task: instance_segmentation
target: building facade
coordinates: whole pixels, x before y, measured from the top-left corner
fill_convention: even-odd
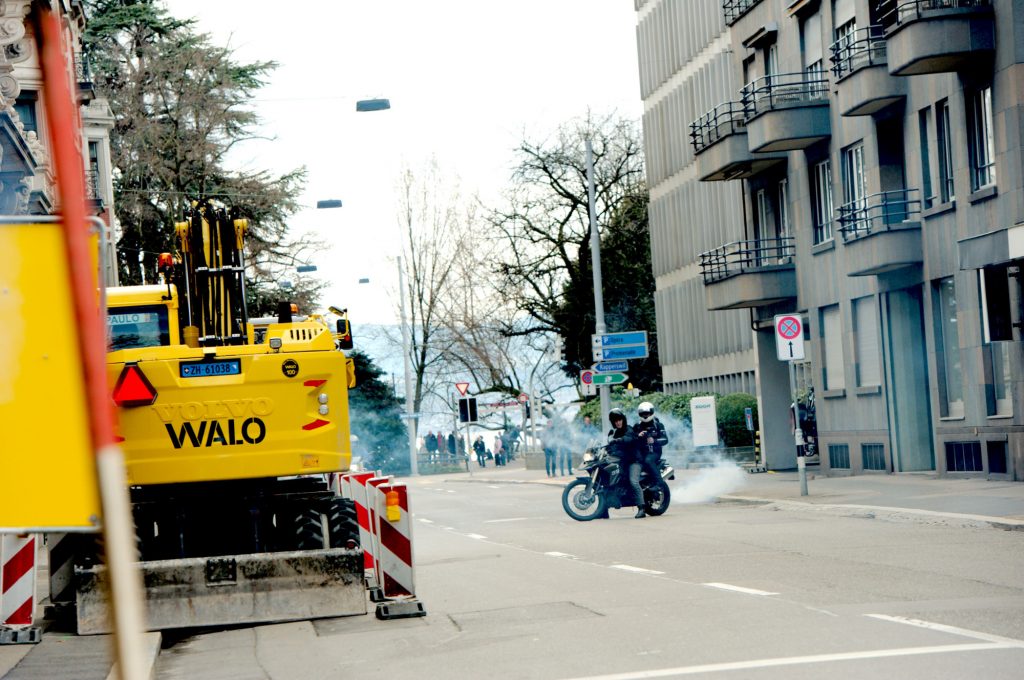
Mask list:
[[[673,134],[689,134],[698,194],[724,185],[740,206],[738,216],[708,212],[700,198],[685,205],[681,215],[651,226],[662,231],[661,244],[681,239],[701,251],[695,264],[683,267],[703,283],[705,308],[729,317],[744,309],[749,315],[765,452],[770,467],[793,467],[795,452],[789,412],[794,397],[815,413],[821,468],[832,474],[930,471],[1024,480],[1024,368],[1021,272],[1024,250],[1024,0],[723,0],[701,3],[663,1],[639,3],[641,71],[655,63],[673,63],[673,41],[686,45],[669,22],[643,24],[686,9],[683,24],[702,21],[693,5],[716,5],[719,29],[726,31],[729,75],[719,77],[732,88],[710,103],[689,90],[683,99],[707,105]],[[792,363],[777,358],[774,316],[796,314],[803,320],[806,360]],[[674,338],[668,306],[659,318],[659,338]],[[732,232],[721,233],[720,219],[737,220]],[[659,178],[652,168],[652,207]],[[697,342],[682,335],[666,344]],[[693,58],[707,58],[707,47]]]
[[[51,163],[50,144],[42,92],[42,73],[30,18],[32,0],[7,0],[0,4],[0,113],[0,215],[45,215],[57,212],[54,175]],[[64,0],[46,3],[61,19],[65,57],[69,67],[69,79],[78,98],[81,123],[79,134],[88,196],[91,202],[91,213],[103,221],[105,232],[102,241],[109,252],[106,261],[113,265],[116,261],[112,256],[117,227],[113,206],[109,135],[115,120],[105,99],[95,97],[82,41],[86,18],[81,0]],[[116,285],[116,267],[112,266],[107,273],[107,284]]]

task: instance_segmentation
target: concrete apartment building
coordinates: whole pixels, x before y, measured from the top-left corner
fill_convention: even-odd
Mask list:
[[[796,465],[788,412],[791,398],[789,365],[776,357],[773,316],[788,312],[802,317],[808,356],[794,370],[796,393],[815,402],[821,467],[830,474],[931,471],[1024,480],[1024,340],[1021,267],[1024,258],[1024,0],[636,0],[640,72],[651,201],[651,228],[659,338],[666,386],[673,391],[744,389],[754,372],[767,464],[776,470]]]

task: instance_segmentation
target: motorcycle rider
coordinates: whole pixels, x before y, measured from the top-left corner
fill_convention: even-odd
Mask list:
[[[634,518],[642,518],[646,517],[644,506],[643,493],[639,483],[641,466],[638,461],[636,438],[633,431],[628,425],[625,413],[620,408],[613,408],[609,413],[609,420],[612,427],[607,436],[607,449],[619,459],[622,474],[628,478],[638,510]]]
[[[667,432],[660,420],[655,416],[653,403],[644,401],[638,407],[638,414],[639,420],[632,428],[637,441],[637,453],[638,461],[642,467],[652,479],[656,479],[660,474],[660,467],[663,448],[668,442]]]

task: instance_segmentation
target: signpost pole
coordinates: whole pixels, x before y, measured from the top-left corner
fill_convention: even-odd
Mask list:
[[[599,335],[604,334],[606,330],[603,302],[603,285],[600,254],[600,236],[598,232],[596,218],[594,174],[593,169],[593,152],[591,140],[587,139],[586,144],[586,159],[588,190],[588,200],[593,283],[595,306],[595,333]],[[606,427],[609,412],[611,408],[610,401],[610,388],[606,385],[600,385],[598,389],[601,403],[601,428]]]
[[[808,490],[806,464],[804,453],[803,438],[799,415],[799,409],[796,389],[795,369],[793,361],[789,361],[789,372],[790,390],[792,398],[791,408],[794,420],[794,439],[797,450],[797,463],[800,487],[800,496],[808,496]]]

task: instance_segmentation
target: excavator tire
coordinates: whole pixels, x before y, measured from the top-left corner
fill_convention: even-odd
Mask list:
[[[353,499],[339,498],[332,498],[328,503],[327,513],[328,519],[330,548],[346,548],[351,540],[357,547],[359,543],[359,529],[355,505]]]

